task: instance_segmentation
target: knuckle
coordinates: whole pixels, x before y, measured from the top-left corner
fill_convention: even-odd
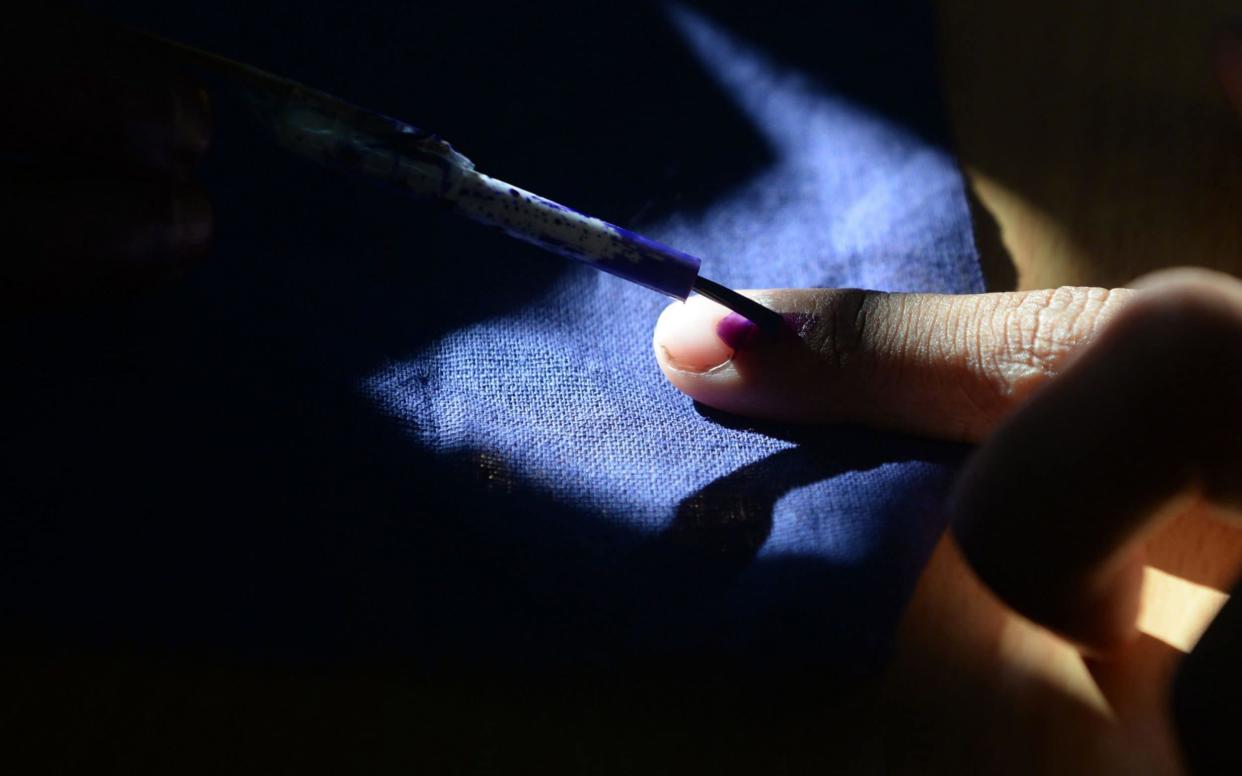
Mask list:
[[[838,368],[857,366],[864,352],[874,349],[875,328],[872,324],[873,312],[879,293],[854,289],[842,289],[832,294],[826,295],[819,301],[816,317],[821,323],[808,342],[822,358]]]
[[[1067,287],[1022,293],[1015,304],[1001,304],[993,313],[989,323],[993,328],[991,340],[995,345],[981,360],[985,373],[1003,396],[1023,396],[1035,385],[1061,372],[1073,352],[1096,336],[1103,325],[1127,300],[1130,292],[1104,288]]]

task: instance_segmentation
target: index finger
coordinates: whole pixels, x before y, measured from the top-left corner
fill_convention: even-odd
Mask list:
[[[699,297],[669,306],[657,324],[653,338],[657,361],[672,384],[697,401],[722,410],[756,418],[789,422],[852,422],[952,440],[979,441],[1032,392],[1065,366],[1073,352],[1123,307],[1131,291],[1090,288],[1062,288],[1036,291],[969,295],[896,294],[844,289],[777,290],[750,293],[783,316],[790,326],[783,336],[770,336],[719,305]]]

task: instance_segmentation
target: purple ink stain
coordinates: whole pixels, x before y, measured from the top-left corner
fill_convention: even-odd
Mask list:
[[[780,314],[783,325],[781,332],[766,331],[753,321],[736,312],[731,312],[718,322],[715,333],[723,342],[736,351],[755,343],[757,339],[772,340],[780,340],[801,339],[802,335],[816,319],[812,314],[798,312],[784,313]]]
[[[716,334],[724,343],[735,350],[739,350],[751,341],[759,331],[758,325],[749,319],[735,312],[731,312],[720,320],[716,327]]]

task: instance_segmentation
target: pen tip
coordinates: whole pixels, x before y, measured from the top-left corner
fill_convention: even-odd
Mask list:
[[[693,289],[702,295],[711,299],[750,320],[764,330],[771,333],[779,332],[784,326],[784,320],[778,313],[761,304],[703,276],[699,276],[694,280]]]

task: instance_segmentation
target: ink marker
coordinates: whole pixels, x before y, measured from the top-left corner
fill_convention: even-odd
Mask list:
[[[212,53],[144,34],[144,39],[244,86],[260,118],[272,129],[280,144],[323,165],[385,183],[421,198],[445,201],[471,220],[500,229],[508,235],[683,301],[695,290],[770,331],[780,331],[783,319],[770,309],[698,274],[701,259],[476,171],[472,162],[436,135],[351,104],[323,92]]]

